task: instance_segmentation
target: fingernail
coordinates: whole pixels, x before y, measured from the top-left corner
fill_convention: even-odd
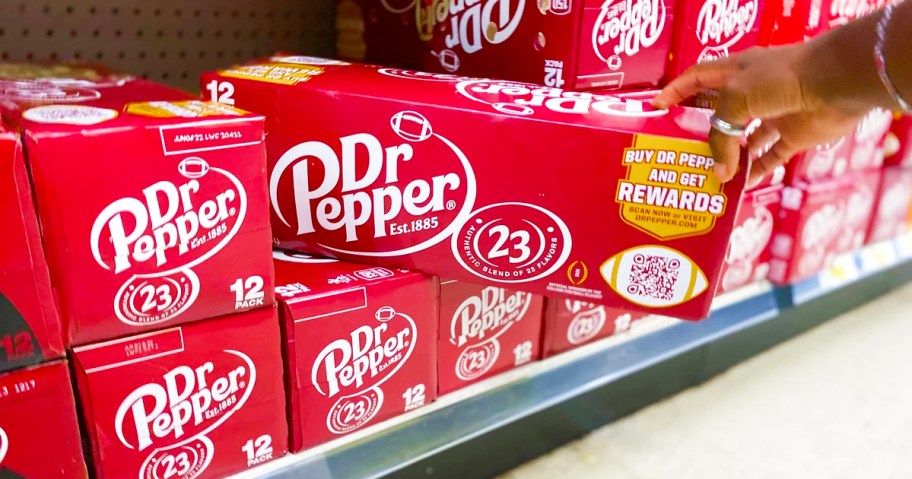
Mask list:
[[[722,163],[716,163],[714,167],[714,171],[716,175],[722,182],[726,182],[730,179],[729,176],[729,169],[727,165]]]
[[[745,186],[745,189],[750,189],[754,187],[760,183],[763,179],[763,176],[760,176],[756,177],[751,177],[747,182]]]
[[[665,109],[667,108],[667,104],[665,101],[657,99],[653,99],[652,103],[653,107],[660,109]]]

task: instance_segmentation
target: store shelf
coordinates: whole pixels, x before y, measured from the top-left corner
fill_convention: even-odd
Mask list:
[[[784,288],[780,291],[785,294],[781,299],[786,306],[794,306],[806,303],[835,290],[842,288],[861,279],[877,274],[902,260],[912,257],[912,235],[903,235],[897,239],[869,246],[858,253],[837,258],[833,265],[820,275],[797,283],[790,288]]]
[[[281,50],[321,56],[332,56],[334,52],[334,0],[259,0],[255,2],[240,0],[199,0],[192,2],[176,0],[85,0],[76,2],[50,1],[5,0],[0,3],[0,61],[71,61],[100,63],[128,72],[195,92],[199,91],[198,79],[201,72],[262,56]]]
[[[912,279],[912,263],[908,260],[911,242],[882,244],[839,262],[838,268],[854,265],[847,276],[833,270],[791,288],[758,287],[718,298],[713,314],[706,321],[690,323],[664,318],[645,322],[627,335],[610,339],[506,374],[446,397],[428,407],[303,454],[291,455],[236,477],[243,478],[276,478],[345,479],[385,477],[486,477],[497,474],[653,402],[705,380],[736,363]]]

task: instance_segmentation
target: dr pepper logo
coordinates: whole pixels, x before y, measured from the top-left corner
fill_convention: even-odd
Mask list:
[[[623,58],[634,56],[642,50],[652,47],[660,38],[666,26],[666,7],[663,0],[607,0],[601,7],[600,13],[596,20],[592,34],[592,47],[597,56],[607,63],[608,67],[613,70],[621,69]]]
[[[474,53],[482,49],[485,43],[498,44],[510,38],[519,26],[525,9],[525,0],[381,0],[381,4],[390,12],[399,14],[414,10],[418,35],[422,41],[429,41],[435,37],[435,31],[443,32],[446,51],[454,58],[452,49],[459,49],[466,53]],[[455,71],[459,66],[458,62],[446,62],[440,51],[439,56],[443,65],[450,71]]]
[[[737,0],[707,0],[702,6],[698,15],[696,34],[702,45],[719,48],[730,47],[736,43],[748,32],[753,28],[758,12],[758,0],[741,1]]]
[[[208,433],[218,427],[245,404],[253,389],[256,379],[256,367],[250,357],[239,351],[227,350],[211,360],[194,366],[180,365],[163,374],[158,380],[136,388],[122,400],[115,417],[115,431],[120,442],[125,448],[143,451],[155,444],[173,445],[187,438]]]
[[[761,255],[772,237],[774,219],[772,213],[765,206],[759,206],[755,211],[753,216],[749,218],[733,230],[725,258],[726,263],[730,265],[748,261],[754,261]]]
[[[557,88],[515,82],[480,79],[461,81],[456,86],[457,92],[464,97],[475,102],[487,105],[494,111],[515,116],[531,116],[540,111],[571,115],[605,115],[631,117],[651,117],[664,115],[669,111],[653,108],[650,102],[631,98],[619,98],[615,96],[582,92],[569,91]]]
[[[369,132],[356,132],[329,142],[309,141],[293,146],[280,157],[271,173],[269,186],[273,210],[279,222],[294,231],[303,241],[331,252],[373,257],[396,256],[424,250],[448,238],[472,211],[476,196],[475,177],[469,160],[457,145],[433,129],[431,122],[416,111],[403,111],[391,116],[388,127]]]
[[[136,388],[123,399],[116,412],[114,423],[117,439],[125,448],[142,452],[156,445],[143,465],[140,477],[163,478],[176,476],[186,479],[198,476],[210,463],[214,450],[213,445],[206,435],[220,426],[245,405],[256,383],[256,367],[250,357],[240,351],[226,350],[204,363],[193,365],[180,365],[166,372],[157,380]]]
[[[357,327],[345,337],[334,340],[321,350],[316,358],[311,371],[311,380],[317,392],[329,398],[339,398],[327,415],[327,427],[332,433],[341,434],[357,429],[371,420],[378,412],[383,402],[383,391],[379,387],[405,364],[414,350],[418,331],[412,318],[396,311],[392,307],[384,306],[375,311],[376,323]]]
[[[458,307],[451,321],[450,334],[450,342],[459,347],[464,347],[457,361],[455,372],[460,379],[470,380],[483,376],[493,365],[499,356],[500,348],[497,338],[504,333],[514,324],[523,319],[531,304],[533,296],[529,293],[511,291],[496,287],[485,287],[478,296],[470,296]]]
[[[478,296],[471,296],[465,299],[457,309],[451,321],[451,335],[450,342],[458,346],[463,346],[470,342],[476,343],[490,340],[495,338],[504,332],[514,323],[522,319],[530,306],[532,298],[531,293],[516,292],[496,287],[485,287]]]
[[[607,313],[604,307],[591,303],[574,300],[565,300],[564,305],[566,310],[574,315],[567,330],[567,339],[571,344],[578,345],[589,341],[595,337],[600,332],[607,322]]]
[[[745,284],[751,280],[752,274],[756,274],[754,270],[754,264],[760,257],[772,238],[773,232],[773,214],[764,206],[758,206],[753,215],[733,230],[725,258],[728,268],[722,278],[722,287],[726,290],[730,290]]]
[[[135,273],[119,291],[115,301],[115,310],[119,319],[127,324],[144,325],[159,323],[179,314],[190,306],[198,294],[198,279],[190,268],[209,259],[227,245],[242,226],[247,208],[246,193],[240,181],[230,171],[210,166],[204,158],[189,156],[176,165],[176,176],[149,185],[134,195],[115,200],[99,213],[92,227],[90,242],[91,252],[98,265],[116,275]]]

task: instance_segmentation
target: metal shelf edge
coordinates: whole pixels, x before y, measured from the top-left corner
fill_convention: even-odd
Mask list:
[[[912,269],[912,262],[905,261],[906,255],[894,254],[889,261],[873,262],[864,259],[865,251],[847,257],[858,273],[839,283],[820,276],[788,288],[760,287],[749,296],[735,301],[721,301],[706,320],[696,323],[671,320],[645,333],[607,340],[524,367],[444,397],[430,406],[304,453],[287,456],[239,475],[235,478],[262,478],[355,479],[380,477],[391,474],[527,417],[631,376],[645,369],[767,322],[783,313],[848,288],[863,280],[893,269]]]

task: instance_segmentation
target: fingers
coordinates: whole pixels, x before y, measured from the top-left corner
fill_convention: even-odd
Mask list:
[[[767,149],[781,137],[775,120],[766,120],[761,123],[754,132],[749,135],[747,139],[748,150],[752,155],[759,156],[766,152]]]
[[[785,116],[793,115],[806,108],[794,65],[802,59],[801,51],[794,49],[755,49],[731,56],[725,59],[695,66],[670,83],[652,102],[658,108],[666,108],[696,94],[705,89],[717,89],[719,93],[715,117],[738,128],[746,125],[754,118],[767,120],[768,124],[759,128],[747,142],[751,151],[765,149],[771,142],[777,151],[763,153],[764,162],[784,162],[790,155],[780,158],[774,155],[784,155],[789,152],[785,145],[795,145],[794,140],[784,144],[779,137],[784,127],[777,120]],[[709,142],[716,163],[715,172],[721,181],[727,182],[736,174],[741,154],[742,138],[725,134],[715,128],[710,131]]]
[[[713,128],[709,135],[709,144],[712,150],[716,165],[714,171],[721,182],[728,182],[736,173],[741,154],[741,137],[727,135]],[[742,89],[726,86],[721,91],[715,115],[726,122],[737,126],[746,125],[751,119],[748,109],[747,96]]]
[[[721,182],[727,182],[731,180],[737,172],[738,165],[740,157],[740,149],[739,138],[726,135],[712,128],[709,134],[708,142],[712,151],[715,163],[714,172]]]
[[[738,71],[738,64],[729,57],[717,61],[698,64],[690,68],[667,85],[653,100],[653,106],[662,109],[675,105],[705,89],[713,89],[722,87],[731,75]]]
[[[753,162],[748,180],[749,183],[757,181],[765,175],[770,173],[778,166],[784,164],[792,157],[800,151],[790,146],[782,140],[778,140],[763,156]]]

